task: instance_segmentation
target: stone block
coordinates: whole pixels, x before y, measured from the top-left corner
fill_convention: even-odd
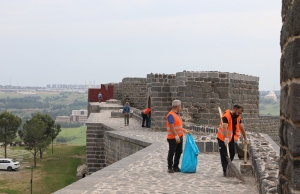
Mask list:
[[[282,27],[281,34],[281,41],[280,39],[281,49],[289,37],[293,36],[297,36],[300,35],[300,2],[298,1],[293,1],[293,4],[290,9],[284,16],[285,16],[284,19],[285,21]]]
[[[201,125],[207,125],[209,122],[209,120],[205,119],[198,119],[197,122],[198,123]]]
[[[211,113],[207,113],[205,114],[201,114],[202,118],[207,119],[211,119],[215,117],[215,114]]]
[[[286,46],[284,54],[284,58],[281,59],[281,70],[283,70],[283,72],[281,74],[281,80],[284,81],[285,81],[292,78],[299,78],[300,76],[300,63],[299,65],[300,57],[300,38],[299,38],[297,39],[296,39],[292,42],[288,43],[288,45]]]
[[[219,152],[219,147],[218,142],[213,142],[214,146],[214,152]]]
[[[219,73],[217,72],[208,72],[207,75],[208,77],[213,78],[218,78],[219,77]]]
[[[219,82],[220,80],[218,77],[216,78],[212,78],[211,81],[214,82]]]
[[[195,142],[198,147],[199,151],[202,152],[206,152],[205,149],[205,142]]]
[[[161,92],[162,91],[162,87],[151,87],[151,91],[156,92]]]
[[[208,76],[207,72],[200,72],[200,75],[198,76],[203,77],[207,77]]]
[[[206,152],[213,152],[213,142],[206,142],[205,149]]]
[[[204,87],[206,88],[202,88],[202,92],[207,93],[212,93],[213,92],[213,88],[209,87]]]
[[[300,123],[300,109],[299,111],[300,105],[300,84],[292,83],[289,90],[290,91],[289,100],[289,106],[288,110],[290,114],[290,119],[295,123]],[[299,74],[300,72],[300,63],[298,68],[299,70]],[[299,48],[299,54],[300,56],[300,46]],[[299,56],[299,61],[300,61],[300,57]]]
[[[287,134],[286,135],[288,148],[290,152],[293,157],[297,157],[300,156],[300,128],[298,127],[296,127],[287,122],[286,121],[285,129],[287,129],[283,131]]]

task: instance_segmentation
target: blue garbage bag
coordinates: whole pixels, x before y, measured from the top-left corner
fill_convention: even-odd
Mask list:
[[[197,168],[198,161],[197,157],[200,152],[197,145],[196,144],[192,135],[190,134],[186,134],[186,143],[184,149],[182,161],[181,170],[182,173],[195,173]]]

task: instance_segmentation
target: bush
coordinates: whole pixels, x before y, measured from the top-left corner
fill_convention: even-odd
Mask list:
[[[71,137],[67,137],[59,136],[54,140],[58,143],[65,143],[73,140],[77,138],[73,136]]]

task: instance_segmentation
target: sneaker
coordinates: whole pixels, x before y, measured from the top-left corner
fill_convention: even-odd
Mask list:
[[[176,172],[181,172],[180,168],[173,168],[173,171]]]
[[[228,176],[226,175],[226,171],[224,171],[223,174],[224,177]]]
[[[168,173],[174,173],[174,170],[172,169],[168,169]]]

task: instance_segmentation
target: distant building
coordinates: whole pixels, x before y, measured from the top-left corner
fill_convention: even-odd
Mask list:
[[[85,123],[87,120],[88,115],[88,111],[85,109],[81,109],[79,110],[72,110],[72,115],[70,117],[71,122],[76,122]]]
[[[266,95],[263,97],[266,99],[270,99],[276,102],[277,101],[277,97],[275,93],[272,91],[271,91]]]
[[[70,116],[57,116],[55,122],[58,123],[70,123],[71,119],[70,121]]]

